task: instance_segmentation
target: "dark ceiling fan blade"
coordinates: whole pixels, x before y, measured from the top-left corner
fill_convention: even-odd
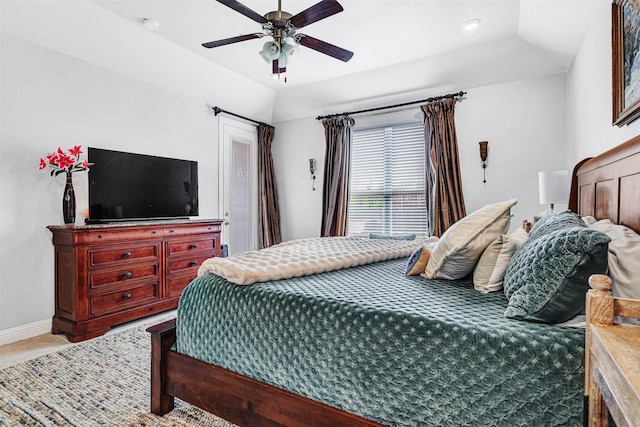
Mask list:
[[[345,49],[339,47],[307,35],[302,34],[298,34],[297,37],[298,43],[304,46],[333,57],[342,61],[347,62],[351,59],[354,53]]]
[[[238,12],[259,23],[264,24],[270,22],[262,16],[237,1],[233,0],[216,0],[220,3]]]
[[[263,37],[265,35],[261,33],[257,33],[253,34],[248,34],[219,40],[210,42],[202,43],[202,46],[206,48],[212,48],[234,43],[240,42],[257,38]]]
[[[342,6],[335,0],[323,0],[318,3],[299,13],[294,16],[289,20],[292,25],[297,28],[301,28],[308,25],[343,11]]]

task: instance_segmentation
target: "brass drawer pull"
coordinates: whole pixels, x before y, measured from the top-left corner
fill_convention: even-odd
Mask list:
[[[124,299],[126,300],[131,298],[133,296],[129,293],[125,293],[123,296],[123,300]]]
[[[190,266],[194,266],[198,265],[198,261],[196,260],[192,260],[189,264]]]
[[[190,249],[194,249],[198,248],[198,245],[196,243],[192,243],[189,247]]]
[[[124,258],[130,258],[132,254],[130,253],[132,252],[127,251],[123,253],[122,256]]]
[[[124,278],[126,279],[130,279],[132,277],[132,273],[130,272],[125,272],[123,275]]]

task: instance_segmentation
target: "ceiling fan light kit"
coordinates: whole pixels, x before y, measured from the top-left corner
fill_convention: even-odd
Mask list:
[[[281,6],[281,0],[278,1],[278,10],[270,12],[262,16],[235,0],[216,0],[220,3],[240,13],[262,25],[263,33],[248,34],[201,44],[206,48],[212,48],[262,37],[269,36],[274,39],[265,43],[259,54],[267,62],[272,62],[272,73],[277,79],[286,72],[287,63],[293,61],[299,54],[299,44],[345,62],[349,61],[353,55],[353,52],[301,33],[297,33],[298,29],[343,11],[342,6],[335,0],[323,0],[318,3],[295,15],[282,11]],[[296,44],[289,43],[292,39]]]

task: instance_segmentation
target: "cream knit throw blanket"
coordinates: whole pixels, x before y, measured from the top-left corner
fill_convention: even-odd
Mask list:
[[[426,242],[422,240],[412,240],[372,239],[353,237],[327,237],[304,239],[289,241],[260,250],[248,252],[225,258],[212,258],[204,261],[197,275],[212,273],[221,276],[230,282],[240,285],[246,285],[258,282],[309,275],[408,256],[416,249]]]

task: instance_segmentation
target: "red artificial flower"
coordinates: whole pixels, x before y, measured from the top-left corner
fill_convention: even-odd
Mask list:
[[[77,158],[83,153],[81,150],[81,146],[79,145],[77,145],[72,148],[69,148],[68,151],[71,155]]]
[[[49,165],[55,165],[58,163],[57,158],[58,160],[58,155],[55,153],[45,156],[48,162]]]
[[[65,155],[59,155],[57,159],[57,164],[60,169],[65,169],[74,165],[74,160],[72,157]]]
[[[53,153],[49,154],[42,158],[40,158],[39,166],[39,170],[46,169],[48,166],[51,170],[50,175],[54,177],[66,172],[70,173],[88,170],[93,164],[86,160],[80,161],[79,156],[83,153],[80,144],[66,150],[66,152],[60,147]]]

